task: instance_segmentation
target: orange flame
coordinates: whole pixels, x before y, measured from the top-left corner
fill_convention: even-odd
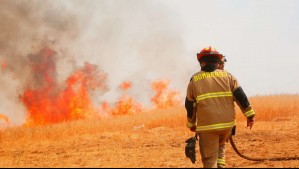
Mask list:
[[[166,80],[159,80],[152,83],[152,89],[153,89],[155,93],[155,97],[154,95],[151,100],[155,105],[158,108],[165,108],[172,107],[179,104],[181,101],[180,93],[177,91],[168,89],[168,88],[170,81]]]
[[[131,97],[127,95],[122,95],[117,102],[113,108],[111,108],[109,104],[106,102],[102,103],[101,110],[107,114],[115,116],[132,114],[136,114],[142,112],[143,110],[142,105],[136,101]],[[128,81],[125,82],[124,82],[120,85],[120,89],[124,90],[124,91],[129,89],[132,87],[132,83]]]
[[[123,95],[125,96],[120,97],[119,101],[116,103],[115,108],[110,111],[110,114],[115,115],[120,115],[135,114],[139,113],[143,111],[142,106],[141,104],[135,101],[132,97]]]
[[[7,124],[11,123],[10,122],[9,118],[4,115],[0,114],[0,120],[2,120]]]
[[[109,115],[109,111],[110,113],[112,109],[111,108],[108,102],[104,101],[101,105],[99,112],[102,114],[100,115],[108,116]]]
[[[88,118],[97,118],[104,115],[108,116],[112,115],[113,116],[136,114],[145,110],[141,104],[126,94],[123,94],[118,100],[114,106],[110,106],[109,102],[103,102],[100,108],[96,108],[93,104],[89,94],[95,90],[99,90],[104,93],[107,89],[106,81],[107,79],[107,74],[97,69],[97,66],[87,63],[81,68],[73,72],[66,80],[64,86],[58,85],[59,84],[56,79],[56,57],[57,53],[53,50],[49,48],[44,48],[41,51],[34,55],[29,55],[30,65],[32,69],[33,79],[29,87],[26,88],[20,99],[26,107],[28,116],[25,125],[41,125]],[[168,89],[169,84],[170,82],[166,80],[160,80],[152,83],[152,88],[156,94],[151,100],[157,108],[165,108],[174,106],[180,103],[181,99],[178,91]],[[125,81],[119,86],[121,90],[126,91],[133,87],[131,81]]]
[[[8,66],[7,62],[3,61],[1,64],[2,70],[6,70]]]
[[[56,72],[55,58],[56,52],[48,47],[39,52],[37,56],[30,56],[33,57],[37,57],[39,61],[32,61],[32,70],[39,83],[38,89],[27,89],[21,97],[21,100],[27,108],[28,114],[26,125],[39,125],[87,118],[93,118],[98,116],[98,110],[95,109],[89,96],[89,91],[99,89],[105,92],[106,88],[105,82],[107,77],[106,74],[98,71],[96,66],[88,63],[85,63],[84,67],[74,72],[66,81],[66,86],[63,90],[58,86],[55,78]]]
[[[129,89],[132,87],[132,83],[130,81],[126,81],[124,82],[120,85],[120,89],[124,90],[128,90]]]

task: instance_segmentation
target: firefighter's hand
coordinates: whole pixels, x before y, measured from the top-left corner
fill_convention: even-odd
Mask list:
[[[192,127],[190,129],[191,132],[196,132],[196,126]]]
[[[255,121],[254,118],[247,118],[247,127],[250,127],[250,131],[251,130],[253,126]]]

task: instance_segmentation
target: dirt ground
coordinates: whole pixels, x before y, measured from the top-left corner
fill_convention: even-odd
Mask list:
[[[197,160],[194,165],[184,154],[185,140],[194,135],[183,127],[172,128],[164,127],[158,127],[150,129],[146,129],[141,126],[140,128],[135,128],[127,132],[102,132],[98,134],[75,135],[66,139],[65,138],[53,140],[27,141],[21,141],[17,140],[10,142],[1,142],[0,153],[0,167],[72,167],[99,167],[126,168],[130,167],[139,168],[143,167],[148,168],[158,167],[169,168],[175,168],[182,167],[195,168],[202,167],[200,159],[199,148],[197,144]],[[297,121],[292,122],[280,122],[268,124],[267,122],[257,124],[253,130],[245,129],[244,123],[238,124],[237,136],[235,136],[236,143],[242,153],[252,157],[274,157],[299,156],[299,129]],[[259,162],[248,161],[238,157],[229,144],[227,144],[227,167],[236,168],[262,168],[299,167],[299,161],[283,161],[275,162],[271,161]]]

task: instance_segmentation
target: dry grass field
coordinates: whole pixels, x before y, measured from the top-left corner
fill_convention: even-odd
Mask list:
[[[84,120],[62,123],[53,125],[22,127],[11,127],[1,130],[0,141],[0,167],[31,167],[35,168],[40,167],[107,167],[117,168],[142,167],[150,168],[155,167],[173,168],[184,167],[202,167],[200,160],[199,149],[197,145],[197,161],[194,165],[184,154],[185,140],[194,135],[185,127],[186,117],[186,113],[183,106],[179,106],[170,108],[153,110],[137,114],[103,118],[94,120]],[[242,153],[252,157],[276,157],[299,156],[299,95],[275,95],[271,96],[258,96],[249,98],[257,114],[256,119],[256,123],[251,131],[246,127],[245,118],[240,112],[238,108],[237,123],[237,136],[235,136],[236,143]],[[299,167],[299,161],[285,161],[275,162],[271,161],[259,162],[253,162],[245,160],[237,156],[228,143],[227,146],[227,167],[250,168]]]

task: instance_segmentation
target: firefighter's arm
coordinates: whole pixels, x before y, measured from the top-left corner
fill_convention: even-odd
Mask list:
[[[196,127],[196,115],[195,102],[193,101],[188,100],[188,98],[186,98],[185,103],[185,107],[187,111],[187,126],[191,131],[195,131]]]
[[[254,118],[255,114],[254,110],[253,110],[247,97],[245,93],[242,88],[239,84],[237,80],[234,76],[230,74],[231,78],[231,90],[233,91],[233,95],[235,100],[240,108],[242,112],[247,118],[247,119],[251,119]]]
[[[255,112],[252,108],[246,95],[241,87],[239,87],[233,92],[234,98],[235,96],[236,101],[242,112],[247,118],[247,128],[248,126],[251,130],[254,124],[255,120],[254,121]]]
[[[253,110],[247,97],[244,91],[243,90],[240,86],[238,82],[235,77],[230,74],[231,80],[231,89],[233,92],[234,100],[236,101],[242,112],[247,118],[247,127],[250,127],[250,129],[252,128],[255,121],[254,119],[255,115],[255,111]]]
[[[187,127],[192,131],[196,129],[196,111],[195,106],[196,104],[194,96],[193,85],[193,80],[191,77],[191,79],[188,86],[186,99],[185,100],[185,106],[187,113]]]
[[[238,88],[234,90],[233,94],[242,112],[247,118],[247,119],[251,119],[254,118],[255,114],[255,112],[252,108],[252,106],[251,106],[249,101],[245,93],[241,87],[238,87]]]

